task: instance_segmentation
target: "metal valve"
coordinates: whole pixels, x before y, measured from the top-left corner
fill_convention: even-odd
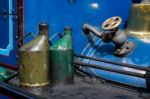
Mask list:
[[[113,17],[112,17],[108,19],[102,24],[102,29],[104,30],[100,31],[94,27],[89,24],[84,24],[83,26],[83,30],[85,34],[89,37],[90,37],[90,33],[92,33],[96,36],[100,38],[106,43],[113,42],[115,45],[115,49],[114,54],[118,56],[123,56],[130,52],[131,52],[134,47],[134,43],[132,42],[127,41],[127,36],[125,32],[120,30],[119,30],[118,26],[121,24],[122,20],[122,18],[117,16]]]

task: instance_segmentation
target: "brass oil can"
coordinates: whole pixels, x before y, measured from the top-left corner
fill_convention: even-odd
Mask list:
[[[130,11],[129,19],[127,29],[127,33],[131,36],[137,37],[141,39],[150,39],[150,3],[142,3],[140,4],[133,4]]]
[[[19,50],[19,72],[20,86],[23,87],[31,87],[44,86],[49,84],[49,54],[48,50],[49,48],[48,31],[48,25],[44,23],[40,23],[42,24],[39,24],[39,35],[30,42],[26,44],[22,47]]]

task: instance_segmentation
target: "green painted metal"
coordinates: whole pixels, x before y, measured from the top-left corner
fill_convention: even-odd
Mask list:
[[[14,71],[10,70],[0,66],[0,81],[7,81],[11,79],[17,75],[18,73]]]
[[[57,84],[69,84],[73,83],[74,64],[73,63],[73,54],[72,37],[72,29],[69,27],[65,27],[64,32],[64,36],[53,44],[50,48],[49,52],[50,71],[50,76],[51,86],[55,86]]]
[[[19,49],[19,70],[20,86],[27,87],[25,86],[29,87],[44,86],[48,84],[49,84],[49,61],[48,57],[49,53],[49,45],[48,41],[49,41],[47,36],[48,34],[48,25],[44,23],[43,23],[39,25],[39,32],[40,32],[38,36],[30,42],[25,45]]]
[[[7,79],[8,75],[7,77],[6,72],[8,70],[4,69],[6,68],[0,67],[0,81],[5,81],[3,80]]]

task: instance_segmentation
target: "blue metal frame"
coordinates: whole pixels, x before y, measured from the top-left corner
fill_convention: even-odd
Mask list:
[[[9,18],[9,42],[6,48],[5,49],[1,48],[0,49],[0,54],[2,55],[9,56],[10,52],[13,48],[13,24],[12,15],[10,15]],[[9,0],[9,13],[11,13],[13,8],[13,5],[11,4],[13,4],[12,1],[13,0]]]
[[[49,32],[49,36],[50,36],[57,32],[63,32],[64,25],[65,26],[71,26],[73,29],[74,49],[75,52],[80,54],[88,42],[83,32],[82,31],[82,25],[85,23],[89,23],[96,26],[100,27],[101,23],[106,19],[112,16],[116,16],[114,15],[120,16],[123,18],[123,22],[122,27],[127,18],[128,18],[128,14],[131,3],[132,3],[131,0],[75,0],[75,2],[73,3],[67,2],[70,0],[42,0],[44,1],[38,0],[24,0],[24,33],[32,32],[36,35],[38,31],[37,28],[38,24],[43,21],[46,21],[50,26]],[[25,43],[29,41],[34,38],[27,38],[26,40],[25,38]]]
[[[2,23],[1,25],[0,23],[0,29],[1,35],[2,39],[1,37],[0,54],[0,64],[3,65],[14,67],[18,66],[17,65],[17,57],[16,59],[17,53],[17,48],[18,50],[16,35],[17,37],[17,24],[16,22],[18,21],[13,20],[14,16],[14,15],[11,14],[16,14],[17,12],[17,8],[16,6],[17,0],[13,1],[15,0],[2,0],[0,5],[3,5],[1,6],[0,7],[0,19]],[[15,12],[12,11],[14,10]],[[7,10],[4,10],[5,9]]]

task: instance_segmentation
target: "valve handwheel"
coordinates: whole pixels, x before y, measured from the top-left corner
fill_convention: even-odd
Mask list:
[[[121,24],[122,20],[122,18],[118,16],[113,16],[115,17],[112,17],[108,19],[105,21],[104,22],[102,25],[102,29],[107,30],[111,30],[116,28]]]

